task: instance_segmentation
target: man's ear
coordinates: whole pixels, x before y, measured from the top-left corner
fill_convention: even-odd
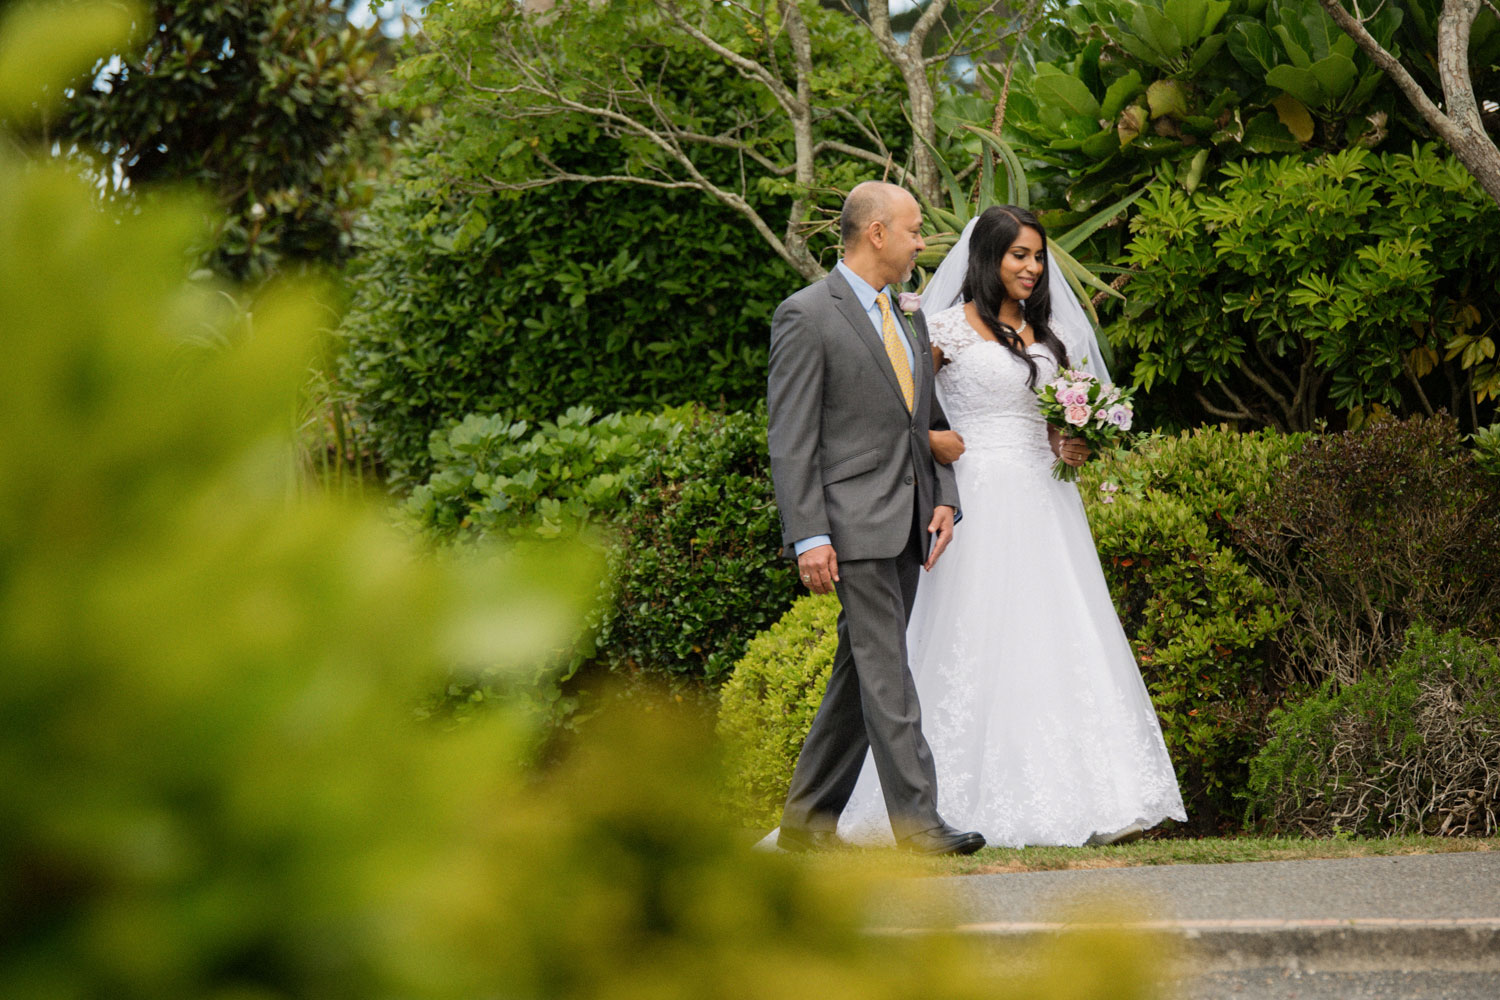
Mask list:
[[[877,220],[871,223],[867,230],[868,238],[868,242],[877,249],[882,249],[886,239],[886,233],[884,224]]]

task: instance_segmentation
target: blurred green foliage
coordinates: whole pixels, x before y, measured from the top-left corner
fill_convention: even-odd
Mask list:
[[[135,34],[141,44],[119,49],[120,61],[99,60],[91,85],[79,87],[48,130],[48,138],[98,157],[98,173],[106,189],[141,192],[160,182],[188,182],[213,194],[223,215],[206,245],[205,264],[222,276],[258,280],[285,266],[342,264],[352,250],[356,217],[375,189],[374,167],[394,119],[377,105],[374,66],[380,46],[378,29],[357,29],[345,19],[345,4],[319,0],[157,0],[135,9]]]
[[[1294,157],[1240,162],[1224,168],[1219,182],[1191,194],[1159,181],[1137,206],[1125,259],[1136,271],[1122,316],[1108,328],[1112,341],[1135,348],[1134,379],[1148,390],[1159,384],[1192,396],[1210,415],[1284,429],[1311,430],[1319,419],[1345,418],[1353,427],[1379,408],[1418,414],[1446,406],[1472,428],[1488,423],[1500,398],[1500,363],[1495,360],[1494,327],[1500,316],[1493,291],[1500,281],[1500,209],[1456,161],[1425,145],[1405,154],[1375,154],[1356,148],[1308,162]]]

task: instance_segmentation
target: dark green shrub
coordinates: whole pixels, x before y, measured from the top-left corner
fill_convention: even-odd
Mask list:
[[[495,415],[471,414],[444,436],[434,436],[431,449],[434,471],[425,483],[415,488],[401,508],[404,521],[434,542],[489,537],[550,537],[611,520],[627,507],[638,486],[647,460],[673,446],[692,416],[683,410],[649,414],[614,413],[598,418],[588,407],[574,407],[554,420],[533,425]]]
[[[362,255],[351,265],[353,301],[341,328],[344,350],[340,371],[393,477],[420,482],[432,466],[428,438],[471,412],[529,421],[552,419],[576,404],[607,412],[694,402],[747,408],[763,396],[770,316],[777,302],[801,283],[793,272],[747,236],[735,216],[695,193],[628,187],[562,185],[515,196],[445,190],[431,178],[451,169],[433,138],[423,135],[371,209]],[[580,136],[577,156],[587,157],[590,140]]]
[[[1291,678],[1318,684],[1328,677],[1348,684],[1397,653],[1406,629],[1419,622],[1437,629],[1459,627],[1485,637],[1500,634],[1500,482],[1477,469],[1451,418],[1441,416],[1378,423],[1362,430],[1314,438],[1272,479],[1271,488],[1244,510],[1236,525],[1236,539],[1294,616],[1280,643]]]
[[[721,692],[717,731],[730,765],[726,773],[725,800],[733,816],[748,827],[768,828],[777,825],[797,758],[824,693],[837,645],[836,625],[840,607],[837,597],[831,594],[800,597],[777,623],[752,639]]]
[[[1372,670],[1356,682],[1340,688],[1331,677],[1316,694],[1271,716],[1272,737],[1250,766],[1249,794],[1250,816],[1269,830],[1318,836],[1346,833],[1368,836],[1388,836],[1415,833],[1490,836],[1500,832],[1500,654],[1455,630],[1440,634],[1422,624],[1405,632],[1403,652],[1392,664]]]
[[[780,530],[770,475],[763,406],[750,413],[699,414],[671,450],[660,452],[645,470],[643,488],[618,523],[621,539],[610,555],[615,579],[614,601],[598,632],[599,655],[615,669],[645,669],[722,681],[739,658],[748,639],[777,620],[793,600],[797,586],[794,564],[780,555]]]

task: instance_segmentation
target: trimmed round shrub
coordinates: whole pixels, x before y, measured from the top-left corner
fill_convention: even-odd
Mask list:
[[[780,528],[769,469],[764,405],[749,413],[696,413],[674,447],[656,453],[643,471],[643,487],[616,524],[621,535],[609,558],[615,582],[612,607],[600,625],[597,640],[600,657],[614,669],[659,671],[722,683],[752,636],[774,623],[791,604],[797,589],[795,564],[780,555]]]
[[[1500,635],[1500,480],[1482,472],[1461,440],[1454,419],[1441,415],[1400,421],[1386,420],[1359,430],[1315,438],[1272,479],[1271,486],[1237,518],[1235,538],[1294,616],[1280,643],[1293,679],[1318,684],[1328,677],[1349,684],[1399,653],[1407,627],[1420,622],[1440,630],[1459,626],[1480,635]]]
[[[729,760],[725,798],[732,815],[749,827],[773,827],[777,825],[796,761],[825,690],[837,645],[836,625],[840,607],[836,594],[803,596],[774,626],[752,639],[721,694],[717,731]]]
[[[1349,833],[1366,836],[1417,834],[1492,836],[1500,831],[1500,659],[1495,650],[1454,630],[1439,634],[1423,624],[1408,629],[1403,652],[1391,666],[1371,670],[1359,681],[1339,689],[1331,677],[1316,694],[1271,716],[1272,737],[1250,766],[1250,815],[1268,830],[1317,836]]]
[[[736,215],[696,193],[627,186],[554,186],[516,195],[446,190],[437,179],[453,169],[439,140],[424,131],[374,203],[351,271],[352,303],[341,327],[340,380],[351,393],[392,478],[402,483],[420,482],[433,467],[428,440],[471,412],[529,421],[552,419],[576,404],[611,412],[696,402],[746,408],[764,396],[770,318],[777,302],[801,284],[797,274],[754,240]],[[589,139],[582,134],[575,155],[586,161]]]

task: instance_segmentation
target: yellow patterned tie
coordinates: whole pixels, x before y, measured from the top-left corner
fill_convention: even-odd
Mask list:
[[[884,348],[897,377],[907,409],[911,411],[914,405],[914,384],[909,362],[889,304],[889,300],[886,292],[880,292],[876,299],[882,315],[882,331]]]

